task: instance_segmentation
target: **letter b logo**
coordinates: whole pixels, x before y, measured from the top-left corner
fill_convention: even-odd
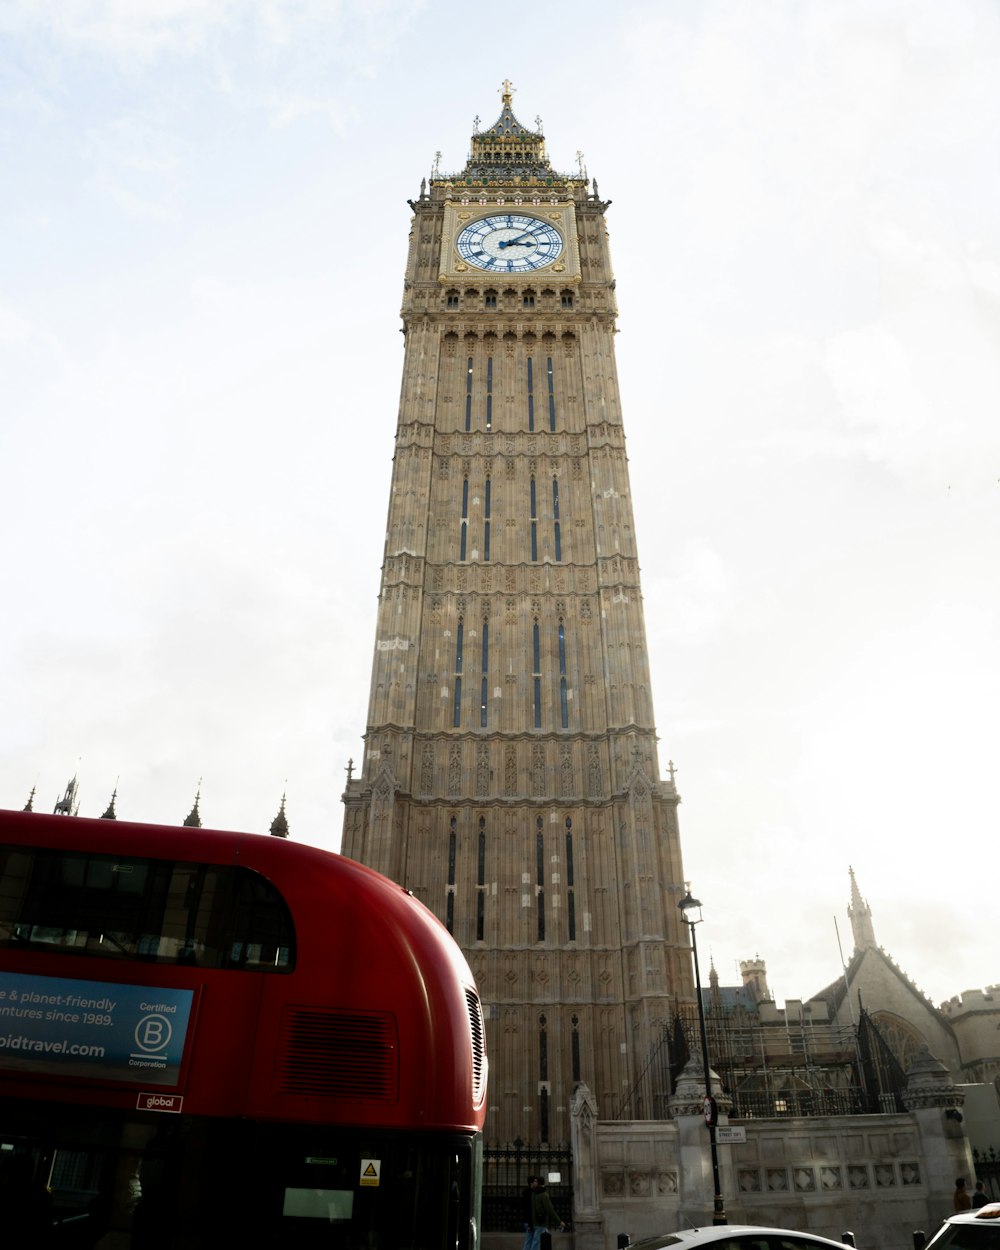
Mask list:
[[[143,1052],[150,1053],[162,1051],[168,1046],[172,1033],[172,1027],[169,1020],[159,1015],[149,1015],[142,1018],[137,1025],[134,1034],[137,1045]]]

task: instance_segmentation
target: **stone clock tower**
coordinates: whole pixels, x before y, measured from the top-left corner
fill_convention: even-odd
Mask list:
[[[402,308],[405,348],[363,767],[347,785],[343,851],[406,885],[445,922],[470,960],[486,1008],[490,1070],[488,1141],[568,1141],[570,1097],[580,1081],[591,1089],[603,1119],[620,1114],[664,1115],[669,1089],[648,1080],[649,1056],[679,1001],[693,1000],[690,951],[676,903],[683,892],[675,785],[659,768],[629,481],[613,343],[616,309],[603,202],[584,176],[555,173],[546,158],[543,134],[518,122],[506,82],[498,121],[473,135],[470,158],[460,174],[434,173],[415,200]],[[644,1106],[631,1095],[643,1074]]]

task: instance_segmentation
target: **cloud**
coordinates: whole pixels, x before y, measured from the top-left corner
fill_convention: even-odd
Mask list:
[[[343,136],[346,132],[350,121],[357,118],[356,110],[333,95],[312,97],[293,93],[283,97],[277,96],[271,102],[271,124],[278,129],[288,126],[301,119],[318,116],[327,120],[334,133]]]
[[[424,6],[419,0],[281,0],[11,0],[0,14],[0,28],[12,33],[41,35],[67,50],[94,53],[122,63],[215,56],[228,44],[246,37],[259,59],[294,58],[301,68],[318,55],[325,60],[352,64],[367,74],[394,48]]]
[[[235,0],[134,0],[16,0],[7,6],[3,23],[9,31],[20,30],[42,34],[70,49],[98,53],[115,59],[148,61],[164,55],[189,56],[204,49],[212,33],[229,25],[240,6]]]

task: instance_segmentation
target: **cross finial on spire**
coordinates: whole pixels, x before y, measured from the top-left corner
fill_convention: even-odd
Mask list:
[[[578,150],[576,154],[580,176],[582,179],[586,180],[587,176],[586,168],[584,164],[584,154],[582,151]]]
[[[435,152],[434,161],[432,168],[432,177],[435,178],[438,176],[442,154],[440,150]]]
[[[349,758],[348,764],[346,768],[348,785],[352,782],[353,771],[354,765],[353,758]]]
[[[514,91],[512,83],[509,79],[504,79],[502,86],[502,95],[503,103],[509,106],[511,103],[511,98]]]

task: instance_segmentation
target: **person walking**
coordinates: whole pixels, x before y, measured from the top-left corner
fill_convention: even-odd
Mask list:
[[[966,1188],[966,1182],[964,1177],[958,1177],[956,1180],[956,1187],[953,1196],[953,1206],[956,1213],[967,1211],[972,1207],[972,1202],[969,1194]]]
[[[985,1191],[984,1181],[976,1181],[975,1190],[971,1199],[971,1204],[973,1209],[977,1209],[988,1204],[990,1200]]]
[[[525,1236],[522,1250],[532,1250],[532,1244],[534,1229],[533,1200],[536,1176],[528,1175],[526,1187],[522,1190],[521,1207],[521,1221]]]
[[[552,1203],[542,1177],[531,1177],[531,1227],[526,1233],[523,1250],[540,1250],[542,1233],[556,1227],[561,1231],[565,1229],[565,1223],[561,1220]]]

